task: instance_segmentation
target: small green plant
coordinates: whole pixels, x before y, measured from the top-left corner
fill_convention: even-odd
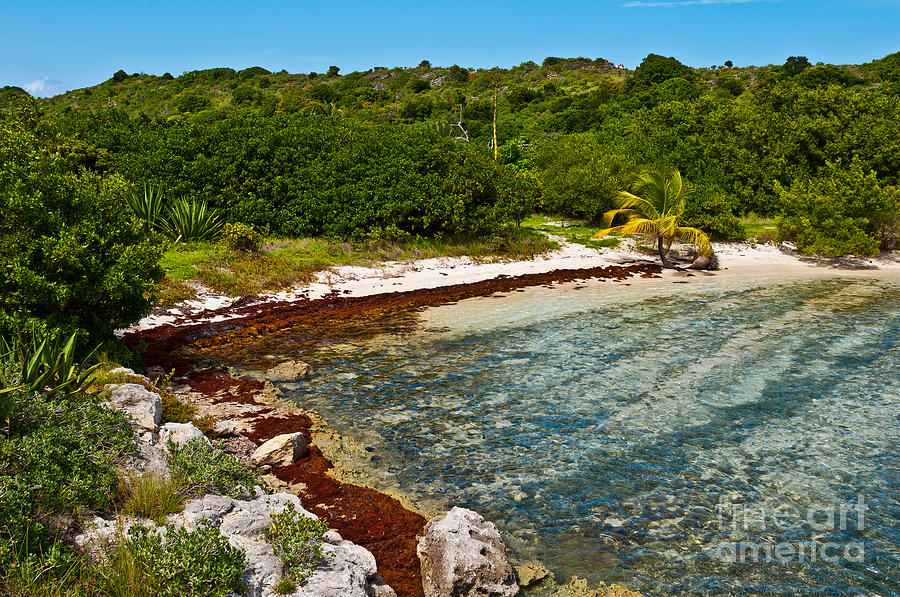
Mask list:
[[[218,211],[208,207],[205,201],[191,200],[181,197],[168,206],[166,218],[163,224],[163,232],[174,241],[192,242],[214,240],[220,235],[223,223],[222,218]]]
[[[112,550],[103,575],[110,584],[117,583],[117,579],[124,578],[127,582],[118,581],[119,586],[125,585],[126,591],[121,595],[133,595],[129,588],[138,587],[150,594],[165,597],[180,597],[186,595],[198,597],[223,597],[232,592],[242,592],[244,588],[242,578],[248,563],[244,552],[232,546],[216,527],[202,522],[193,532],[167,524],[164,533],[139,525],[130,527],[127,538],[122,534]]]
[[[255,230],[253,226],[241,223],[228,223],[224,225],[221,242],[228,250],[250,253],[258,253],[262,247],[263,236],[259,231]]]
[[[9,380],[3,380],[7,386],[1,393],[9,392],[15,386],[20,386],[32,392],[46,392],[51,395],[59,395],[66,396],[78,393],[88,385],[92,374],[100,365],[86,367],[74,357],[78,332],[74,332],[67,338],[33,327],[28,337],[20,335],[10,340],[0,336],[0,359],[13,362],[18,365],[18,381],[14,384]],[[96,352],[96,347],[83,361],[90,360]]]
[[[119,488],[120,493],[124,499],[124,513],[152,520],[157,524],[163,524],[167,515],[183,511],[183,500],[175,484],[167,477],[152,472],[148,472],[141,475],[133,475],[121,478]]]
[[[173,394],[165,392],[161,392],[162,404],[162,412],[161,423],[191,423],[197,414],[197,410],[195,406],[181,401]]]
[[[127,197],[127,202],[130,209],[136,218],[142,223],[145,233],[149,233],[160,229],[163,221],[163,214],[165,201],[161,189],[146,183],[143,186],[143,192],[132,191]]]
[[[286,578],[280,578],[275,584],[272,589],[276,594],[281,595],[291,595],[297,591],[297,584],[293,580]]]
[[[303,515],[297,511],[293,504],[289,503],[281,512],[272,514],[272,523],[265,533],[265,538],[272,545],[274,553],[280,558],[283,565],[286,578],[303,583],[323,557],[322,546],[324,535],[328,530],[328,525],[323,521]]]
[[[240,461],[223,451],[211,447],[201,438],[196,438],[180,446],[169,441],[167,456],[171,477],[176,487],[184,493],[192,495],[207,493],[218,493],[235,497],[254,493],[254,486],[261,484],[259,478]]]

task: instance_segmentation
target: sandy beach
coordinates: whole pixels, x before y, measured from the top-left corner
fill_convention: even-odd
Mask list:
[[[227,308],[237,305],[314,300],[333,294],[350,297],[360,297],[386,293],[401,292],[479,282],[503,276],[544,273],[566,269],[581,269],[646,262],[658,263],[658,257],[634,250],[632,241],[623,242],[619,248],[594,249],[557,239],[561,248],[531,260],[513,261],[490,261],[465,258],[442,258],[384,263],[374,267],[344,266],[321,272],[313,283],[287,291],[251,297],[231,297],[200,290],[197,298],[165,310],[156,310],[130,329],[134,332],[168,324],[176,325],[189,321],[221,322],[231,318]],[[708,276],[763,275],[786,276],[821,275],[900,275],[900,256],[889,254],[871,258],[840,258],[832,259],[799,255],[790,245],[735,243],[715,243],[715,249],[720,261],[720,270],[703,273]],[[684,271],[663,270],[662,278],[686,276]]]

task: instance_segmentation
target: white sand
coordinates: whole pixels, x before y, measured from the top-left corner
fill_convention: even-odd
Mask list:
[[[405,291],[481,281],[503,275],[513,276],[531,273],[544,273],[560,269],[579,269],[641,261],[659,262],[657,257],[634,251],[632,242],[623,242],[621,247],[596,250],[555,238],[561,245],[560,249],[528,261],[506,261],[486,262],[463,258],[444,258],[384,263],[377,267],[344,266],[320,273],[314,283],[290,291],[260,296],[253,303],[321,298],[331,292],[337,292],[345,296],[364,296],[381,293]],[[715,275],[756,275],[765,274],[791,276],[815,273],[839,275],[855,274],[900,275],[900,258],[892,254],[870,259],[860,258],[827,259],[799,257],[789,245],[753,245],[746,243],[716,243],[715,248],[722,268]],[[235,315],[211,314],[214,310],[232,305],[240,297],[230,297],[202,291],[196,300],[187,301],[169,310],[146,317],[130,329],[143,330],[170,323],[177,324],[188,316],[211,322],[228,320]],[[683,273],[665,270],[663,277],[676,276]],[[203,312],[210,312],[210,318],[202,318]]]

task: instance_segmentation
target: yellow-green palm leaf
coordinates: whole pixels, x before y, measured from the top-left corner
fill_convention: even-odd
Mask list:
[[[664,171],[647,170],[638,176],[633,186],[633,192],[620,191],[614,199],[615,209],[606,212],[603,217],[605,228],[597,232],[593,238],[598,239],[613,232],[625,234],[644,234],[652,236],[658,240],[660,255],[665,265],[669,265],[666,257],[670,245],[676,239],[680,239],[696,246],[700,253],[706,255],[712,252],[712,246],[706,234],[697,228],[682,226],[683,216],[686,209],[686,200],[682,178],[678,170]],[[626,218],[626,223],[616,226],[612,225],[615,219]]]

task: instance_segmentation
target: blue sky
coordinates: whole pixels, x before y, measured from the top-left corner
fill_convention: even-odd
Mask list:
[[[541,61],[546,56],[602,57],[634,68],[648,52],[675,56],[691,66],[707,66],[731,60],[737,65],[781,63],[790,55],[807,55],[812,62],[857,63],[900,51],[900,0],[674,0],[518,1],[366,2],[346,0],[342,3],[228,0],[194,2],[165,0],[150,2],[4,0],[0,30],[0,85],[18,85],[44,96],[99,83],[117,70],[158,74],[221,66],[240,68],[256,65],[293,72],[325,71],[332,63],[346,72],[378,66],[412,66],[427,58],[435,65],[459,64],[470,67],[513,66],[527,60]]]

